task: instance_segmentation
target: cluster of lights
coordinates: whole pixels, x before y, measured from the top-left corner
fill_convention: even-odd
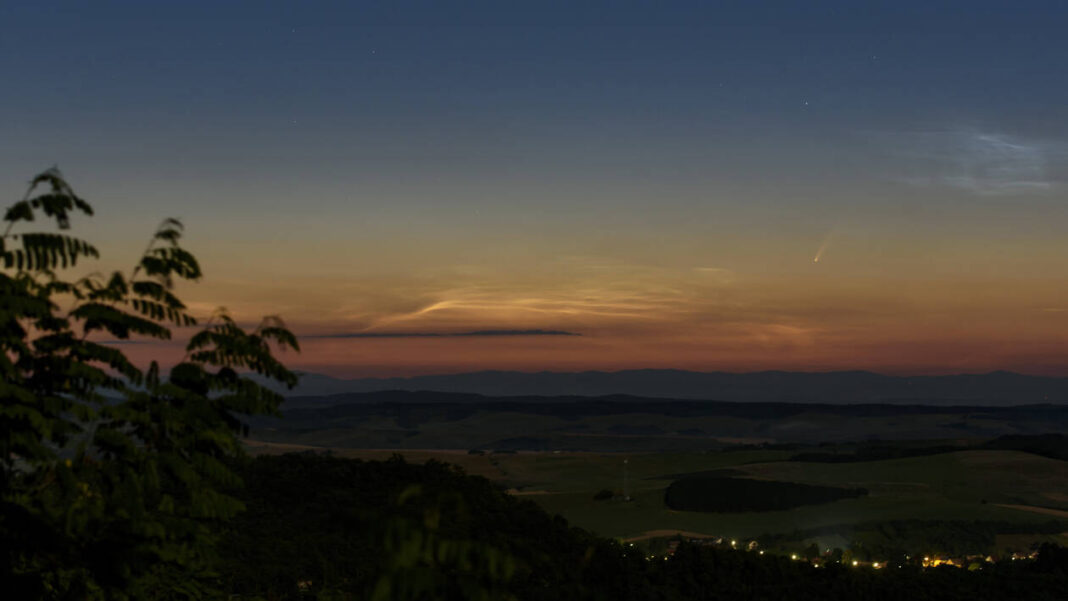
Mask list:
[[[738,547],[738,543],[737,539],[732,539],[727,541],[722,538],[715,539],[715,544],[729,543],[730,547],[737,549]],[[746,549],[753,550],[757,545],[756,541],[751,541]],[[657,555],[648,555],[645,560],[652,560],[657,558]],[[635,547],[634,543],[630,542],[625,546],[629,547]],[[669,559],[671,555],[662,556],[665,561]],[[759,550],[759,555],[764,555],[764,550]]]
[[[876,561],[869,564],[874,569],[882,569],[890,566],[889,562],[882,562]],[[789,557],[794,561],[798,561],[804,559],[797,553],[791,553]],[[932,562],[931,556],[923,556],[923,562],[925,567]],[[852,567],[859,567],[862,563],[858,560],[850,560],[849,563]],[[738,542],[735,538],[729,541],[729,546],[736,549]],[[810,561],[813,568],[821,567],[821,563],[817,561]],[[748,549],[751,550],[756,546],[756,542],[750,542]],[[765,550],[762,549],[757,551],[760,556],[765,555]],[[657,555],[651,555],[646,557],[647,560],[655,559]],[[664,555],[663,560],[667,561],[671,557],[668,555]],[[944,561],[935,559],[935,566]],[[635,547],[634,543],[628,543],[627,547]],[[949,560],[943,562],[952,565],[956,565]],[[912,559],[910,555],[905,555],[906,560]],[[1015,561],[1017,558],[1015,555],[1010,558]],[[718,539],[717,543],[722,542],[724,539]],[[904,567],[898,563],[897,568]],[[826,551],[830,554],[830,548]],[[991,561],[988,557],[987,561]],[[837,563],[844,563],[840,561]]]

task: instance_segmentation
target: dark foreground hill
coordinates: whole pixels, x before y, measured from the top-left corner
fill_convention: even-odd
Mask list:
[[[474,393],[492,396],[596,396],[623,394],[644,397],[752,402],[863,403],[901,403],[999,405],[1048,403],[1068,403],[1068,378],[1033,376],[1001,371],[982,374],[898,377],[860,371],[818,372],[795,372],[773,371],[747,373],[697,372],[678,370],[625,370],[613,372],[542,372],[534,373],[499,371],[393,378],[338,379],[319,374],[304,374],[300,387],[286,394],[293,396],[317,396],[344,393],[392,390]]]
[[[222,537],[218,572],[225,592],[238,599],[505,599],[562,601],[584,599],[661,601],[719,599],[810,600],[898,599],[921,600],[1068,599],[1068,550],[1045,545],[1036,561],[990,563],[981,571],[952,568],[922,570],[909,561],[894,569],[859,569],[832,562],[820,568],[784,557],[682,543],[670,559],[647,557],[644,551],[569,526],[563,518],[550,516],[533,503],[507,495],[482,478],[467,476],[441,462],[415,466],[402,461],[364,462],[311,454],[256,457],[239,468],[247,485],[240,494],[248,508]]]

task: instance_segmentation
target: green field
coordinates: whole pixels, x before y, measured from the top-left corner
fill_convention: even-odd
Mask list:
[[[791,452],[765,450],[701,453],[618,454],[531,452],[473,455],[461,451],[400,451],[410,462],[423,462],[432,458],[460,465],[469,473],[485,476],[569,520],[573,524],[610,537],[633,538],[657,531],[681,531],[740,539],[831,526],[891,520],[975,520],[1034,524],[1068,518],[1068,473],[1064,462],[1015,451],[967,451],[884,461],[834,464],[788,462]],[[673,511],[664,505],[663,494],[673,475],[727,468],[757,478],[869,489],[869,496],[783,511],[726,514]],[[601,489],[622,491],[625,470],[632,501],[594,501],[593,496]],[[393,450],[337,449],[339,455],[377,460],[390,457]],[[1001,505],[1031,506],[1050,510],[1045,514]],[[253,452],[280,452],[289,447],[255,447]]]
[[[550,511],[560,513],[576,524],[609,536],[632,537],[651,530],[674,529],[739,538],[840,524],[901,519],[980,520],[1020,522],[1046,522],[1051,516],[998,506],[994,503],[1053,506],[1063,509],[1065,504],[1055,502],[1048,493],[1067,490],[1064,463],[1010,451],[972,451],[945,455],[878,462],[834,465],[785,462],[751,464],[725,461],[693,462],[695,469],[728,466],[762,478],[838,486],[860,486],[870,489],[870,496],[784,511],[734,514],[712,514],[672,511],[663,504],[663,491],[667,481],[640,481],[631,503],[596,502],[588,492],[569,491],[530,497]]]

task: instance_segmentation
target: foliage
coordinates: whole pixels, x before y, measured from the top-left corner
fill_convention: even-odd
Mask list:
[[[221,573],[230,574],[226,592],[249,597],[284,599],[346,595],[356,598],[433,599],[470,598],[569,599],[589,598],[597,562],[613,563],[622,551],[618,544],[570,527],[563,518],[550,516],[533,503],[505,494],[485,478],[466,476],[456,468],[433,460],[424,465],[409,464],[398,457],[386,462],[368,462],[304,453],[270,457],[260,456],[239,467],[247,486],[240,493],[249,510],[234,519],[221,544]],[[611,581],[620,580],[607,569],[599,574]]]
[[[387,522],[383,546],[386,562],[376,582],[370,598],[375,601],[406,599],[434,599],[501,600],[514,598],[504,586],[517,570],[514,557],[488,544],[464,538],[450,538],[441,534],[443,519],[462,517],[467,513],[462,495],[437,493],[422,503],[421,519],[395,517]],[[426,494],[421,484],[410,484],[399,496],[396,503],[402,506]]]
[[[918,447],[909,447],[897,446],[881,443],[879,444],[861,444],[854,450],[850,452],[841,452],[810,451],[795,454],[788,460],[799,462],[837,463],[870,462],[926,456],[967,450],[971,447],[960,445],[937,445]]]
[[[1068,436],[1056,432],[1038,435],[1006,435],[991,440],[964,444],[960,443],[919,446],[894,444],[882,442],[848,445],[856,448],[841,453],[837,447],[832,452],[820,451],[811,451],[794,454],[789,461],[829,463],[845,463],[879,461],[932,455],[971,450],[1014,450],[1060,460],[1068,460]]]
[[[612,499],[616,496],[614,492],[610,490],[606,489],[601,489],[592,497],[596,501],[603,501]]]
[[[276,412],[281,397],[240,374],[251,371],[292,387],[298,379],[273,356],[271,347],[299,349],[295,338],[277,318],[267,318],[254,332],[246,332],[224,313],[218,314],[188,341],[186,357],[165,373],[155,361],[143,372],[117,346],[94,340],[94,336],[169,340],[172,328],[197,325],[174,291],[175,281],[200,279],[201,269],[194,256],[180,246],[182,223],[164,219],[132,271],[64,279],[61,274],[100,254],[91,243],[66,233],[75,215],[92,215],[92,209],[54,169],[34,177],[24,198],[7,210],[0,245],[0,373],[0,537],[4,542],[0,570],[5,593],[20,599],[199,598],[209,590],[212,577],[213,525],[235,516],[243,504],[222,490],[238,483],[226,460],[242,453],[237,437],[243,430],[242,415]],[[41,217],[54,220],[59,232],[22,232],[23,227]]]
[[[670,509],[715,512],[739,512],[784,510],[804,505],[825,503],[841,499],[866,495],[867,491],[861,488],[852,489],[795,483],[715,476],[693,476],[674,481],[665,491],[665,503]]]
[[[1057,433],[1049,433],[1041,435],[1008,435],[997,438],[981,446],[985,449],[995,449],[1016,450],[1059,460],[1068,460],[1068,435]]]

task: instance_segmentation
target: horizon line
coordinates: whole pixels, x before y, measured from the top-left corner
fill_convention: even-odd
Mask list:
[[[987,376],[999,374],[1019,376],[1033,378],[1068,379],[1068,375],[1062,376],[1032,374],[1004,369],[996,369],[978,372],[954,372],[898,375],[863,369],[834,369],[822,371],[771,369],[747,371],[736,371],[716,370],[706,371],[676,368],[626,368],[614,370],[582,370],[578,371],[548,370],[533,371],[492,369],[410,375],[340,377],[321,372],[304,370],[294,370],[300,375],[316,375],[338,380],[379,380],[458,376],[482,374],[521,374],[525,375],[568,374],[574,375],[587,374],[619,374],[629,372],[678,372],[690,374],[713,375],[750,375],[773,374],[816,375],[863,374],[892,378],[927,378],[944,377]]]

